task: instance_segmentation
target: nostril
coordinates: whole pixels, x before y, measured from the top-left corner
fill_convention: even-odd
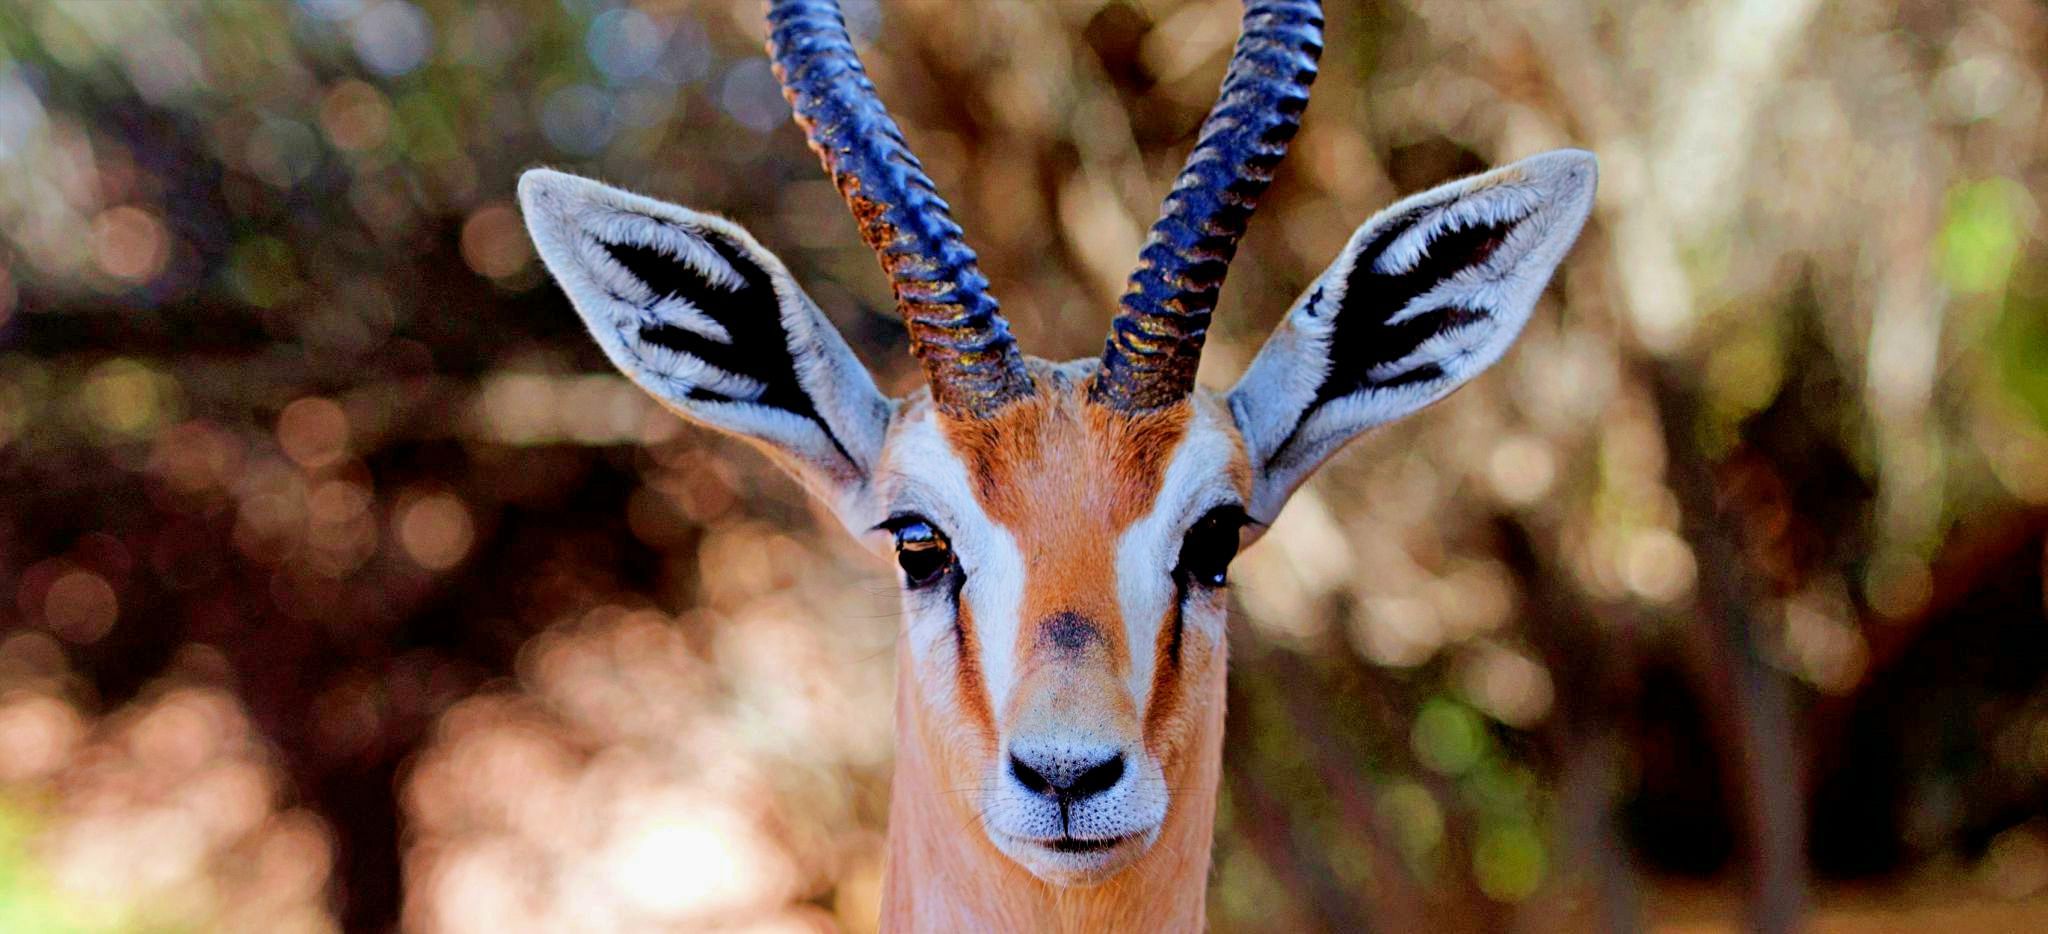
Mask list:
[[[1063,791],[1067,798],[1078,800],[1106,791],[1115,786],[1124,774],[1125,766],[1122,754],[1118,753],[1103,761],[1089,767],[1076,777]]]
[[[1010,757],[1010,770],[1014,778],[1028,790],[1035,794],[1046,796],[1056,796],[1059,791],[1047,777],[1012,753]]]
[[[1125,757],[1121,751],[1100,750],[1085,752],[1069,748],[1043,749],[1027,747],[1010,751],[1008,768],[1015,781],[1032,794],[1064,803],[1077,802],[1110,790],[1120,782],[1126,771]]]

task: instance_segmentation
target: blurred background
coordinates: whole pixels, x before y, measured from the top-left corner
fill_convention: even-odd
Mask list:
[[[739,220],[782,257],[891,389],[916,380],[876,264],[798,133],[770,73],[759,0],[307,0],[237,3],[0,0],[0,931],[872,930],[877,907],[891,742],[894,579],[754,451],[676,422],[612,372],[535,260],[511,197],[520,170],[548,163]],[[1226,765],[1209,907],[1216,930],[2021,930],[2048,925],[2048,241],[2047,7],[2038,2],[1333,0],[1315,101],[1226,288],[1203,379],[1226,387],[1296,295],[1370,213],[1403,194],[1556,145],[1597,150],[1603,171],[1598,211],[1515,352],[1455,398],[1356,444],[1317,476],[1237,567]],[[969,233],[1025,346],[1052,358],[1095,354],[1120,285],[1217,85],[1238,25],[1234,0],[845,0],[868,69]]]

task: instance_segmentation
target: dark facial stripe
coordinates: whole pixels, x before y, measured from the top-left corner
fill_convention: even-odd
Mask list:
[[[979,640],[970,610],[960,598],[957,586],[953,602],[955,621],[953,633],[956,651],[955,690],[961,710],[967,719],[979,729],[989,744],[997,742],[998,734],[985,678],[979,662]]]
[[[1180,587],[1176,595],[1171,618],[1168,624],[1169,634],[1165,656],[1167,664],[1178,669],[1184,632],[1184,607],[1187,596],[1185,587]]]
[[[1156,637],[1158,644],[1157,659],[1143,713],[1145,739],[1148,746],[1156,748],[1161,739],[1160,732],[1179,709],[1182,701],[1182,663],[1185,605],[1189,595],[1184,588],[1177,588],[1169,614]]]

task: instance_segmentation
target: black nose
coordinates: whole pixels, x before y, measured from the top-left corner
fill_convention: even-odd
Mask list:
[[[1114,788],[1125,772],[1124,758],[1121,751],[1077,753],[1073,750],[1050,751],[1013,748],[1010,757],[1010,769],[1013,776],[1023,787],[1035,794],[1072,803]]]

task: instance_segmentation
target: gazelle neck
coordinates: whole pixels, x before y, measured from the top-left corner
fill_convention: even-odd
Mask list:
[[[1199,732],[1178,770],[1165,776],[1176,793],[1157,842],[1137,862],[1099,886],[1056,886],[1042,881],[997,850],[979,826],[975,777],[947,775],[945,749],[955,740],[923,714],[925,704],[910,660],[899,650],[896,713],[897,739],[882,917],[883,931],[1198,931],[1204,929],[1206,888],[1220,772],[1225,664],[1211,666],[1213,682],[1191,692],[1191,701],[1205,699],[1209,706],[1196,720]]]

